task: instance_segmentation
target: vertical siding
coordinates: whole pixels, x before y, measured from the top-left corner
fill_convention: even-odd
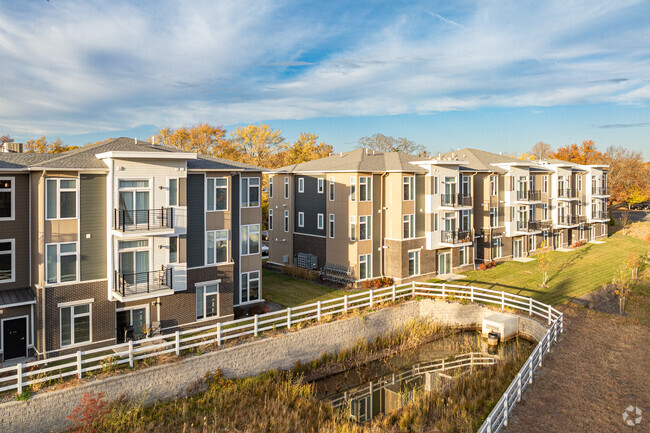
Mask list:
[[[198,267],[204,265],[204,239],[205,235],[204,218],[205,213],[204,206],[204,174],[189,174],[187,178],[188,223],[187,234],[187,259],[188,267]]]
[[[107,278],[106,256],[107,252],[106,241],[107,237],[106,204],[106,175],[100,174],[80,174],[80,220],[79,224],[80,236],[80,269],[82,281]]]
[[[326,224],[321,231],[317,227],[317,214],[322,213],[327,220],[326,211],[326,193],[318,193],[318,176],[297,175],[295,179],[304,178],[304,193],[298,192],[298,187],[294,188],[295,202],[294,222],[295,232],[322,236],[326,236]],[[298,227],[298,212],[304,212],[304,227]]]
[[[372,208],[372,220],[373,224],[372,229],[372,277],[379,277],[382,271],[381,266],[382,253],[381,252],[382,229],[380,221],[382,202],[382,175],[376,174],[372,176],[373,189],[372,193],[373,197]]]
[[[240,304],[239,303],[240,259],[240,182],[241,176],[238,174],[232,176],[231,183],[232,187],[231,198],[232,220],[232,256],[234,260],[233,297],[233,301],[234,305]]]
[[[11,283],[0,283],[0,290],[28,287],[30,285],[29,260],[29,238],[30,234],[29,217],[29,176],[26,174],[4,173],[0,173],[0,177],[13,179],[14,189],[14,220],[0,221],[0,239],[14,239],[15,255],[15,281]]]
[[[415,175],[415,189],[416,193],[415,198],[415,211],[416,237],[425,237],[425,220],[426,215],[424,211],[425,209],[425,185],[426,179],[425,175]]]

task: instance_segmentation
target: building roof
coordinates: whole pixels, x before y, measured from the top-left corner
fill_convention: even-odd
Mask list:
[[[483,171],[505,173],[509,170],[494,164],[503,164],[524,163],[524,161],[512,157],[499,154],[471,148],[465,148],[454,152],[449,152],[442,155],[443,159],[454,158],[458,160],[466,161],[469,163],[463,168]]]
[[[24,305],[31,304],[35,303],[35,296],[33,290],[29,287],[25,288],[4,290],[0,291],[0,308],[4,307],[8,307],[14,305]]]
[[[272,172],[281,173],[322,172],[409,172],[426,173],[427,169],[410,163],[417,161],[421,161],[423,158],[399,152],[387,152],[385,153],[369,151],[365,149],[357,149],[352,151],[334,154],[328,157],[302,163],[290,165],[276,169]]]
[[[0,152],[0,169],[26,169],[31,165],[52,159],[60,155],[57,154],[27,153]]]
[[[204,155],[199,154],[195,160],[188,160],[188,169],[193,170],[222,170],[245,171],[255,171],[257,172],[265,170],[263,168],[253,165],[231,160]]]

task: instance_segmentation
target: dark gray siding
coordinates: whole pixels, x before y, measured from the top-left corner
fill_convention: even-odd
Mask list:
[[[231,198],[231,213],[232,221],[231,225],[232,239],[232,254],[234,261],[234,265],[233,269],[234,273],[233,280],[233,301],[234,305],[240,304],[239,303],[240,271],[240,232],[241,228],[240,223],[240,182],[241,178],[238,174],[232,176],[231,183],[232,187]]]
[[[372,196],[373,194],[372,231],[372,241],[373,247],[372,256],[373,264],[372,273],[373,277],[378,277],[381,273],[381,234],[382,230],[381,223],[381,213],[377,211],[380,210],[382,206],[382,199],[383,185],[382,187],[383,176],[375,174],[372,181],[373,185]]]
[[[80,174],[80,219],[79,232],[80,248],[80,264],[81,280],[86,281],[107,278],[107,271],[106,262],[107,248],[106,243],[107,239],[106,202],[106,175],[100,174]],[[90,238],[86,237],[89,233]]]
[[[425,237],[425,215],[424,211],[425,207],[425,183],[426,179],[425,175],[416,175],[415,180],[416,195],[415,208],[416,230],[416,237]]]
[[[294,219],[294,224],[295,232],[315,235],[326,236],[326,231],[327,223],[325,222],[322,230],[317,229],[317,214],[322,212],[325,221],[327,219],[326,210],[326,193],[319,194],[317,189],[318,187],[318,177],[314,176],[295,175],[294,179],[294,200],[295,206]],[[303,193],[298,192],[298,179],[301,177],[305,178],[305,185]],[[304,227],[298,227],[298,212],[304,212]]]
[[[204,207],[204,174],[188,174],[187,179],[188,222],[187,235],[187,259],[188,267],[198,267],[204,265],[205,212]]]
[[[0,284],[0,290],[30,287],[30,251],[29,247],[30,243],[30,230],[29,215],[30,197],[29,188],[30,190],[29,178],[28,174],[0,173],[0,177],[13,178],[14,188],[14,220],[6,221],[0,221],[0,239],[14,239],[15,247],[15,281],[11,283],[4,282]]]

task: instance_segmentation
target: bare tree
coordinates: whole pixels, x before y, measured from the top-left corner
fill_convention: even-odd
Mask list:
[[[364,137],[360,138],[356,147],[358,149],[366,148],[380,152],[401,152],[424,157],[429,157],[430,155],[426,147],[418,144],[411,140],[401,137],[397,138],[390,136],[386,136],[380,133],[376,133],[369,137]]]
[[[539,141],[532,147],[529,153],[531,155],[536,159],[544,159],[548,158],[553,151],[551,145],[543,142]]]

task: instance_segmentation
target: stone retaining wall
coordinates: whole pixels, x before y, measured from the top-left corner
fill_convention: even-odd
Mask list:
[[[13,401],[0,405],[0,432],[43,432],[60,431],[69,427],[69,421],[65,419],[79,403],[85,392],[104,393],[107,401],[124,396],[148,402],[182,396],[209,372],[213,372],[220,368],[226,377],[246,377],[271,369],[291,369],[297,360],[305,362],[319,358],[325,351],[331,354],[355,345],[358,339],[369,341],[401,326],[410,319],[423,317],[451,326],[467,328],[480,328],[482,318],[495,312],[478,304],[465,305],[429,299],[416,302],[412,301],[361,316],[357,316],[266,338],[185,359],[179,362],[152,367],[135,372],[89,382],[63,390],[38,394],[26,402]],[[538,322],[523,316],[519,316],[519,330],[527,336],[539,339],[545,334],[546,328]]]

